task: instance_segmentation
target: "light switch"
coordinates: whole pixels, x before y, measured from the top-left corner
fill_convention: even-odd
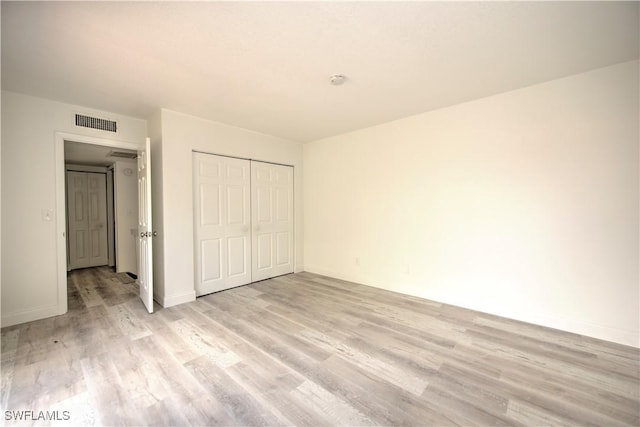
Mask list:
[[[52,221],[53,219],[53,210],[51,209],[43,209],[41,213],[42,213],[42,220],[45,221]]]

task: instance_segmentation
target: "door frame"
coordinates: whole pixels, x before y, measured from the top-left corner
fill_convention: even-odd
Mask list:
[[[66,276],[67,272],[66,215],[66,200],[65,177],[66,172],[64,147],[65,141],[96,145],[137,151],[140,147],[140,144],[84,135],[62,132],[55,132],[55,171],[56,177],[55,181],[56,195],[56,243],[57,265],[57,284],[58,292],[57,299],[58,314],[62,314],[66,313],[68,309],[67,290],[67,281]]]

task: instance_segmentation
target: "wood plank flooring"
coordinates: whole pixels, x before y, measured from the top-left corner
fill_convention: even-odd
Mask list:
[[[107,268],[74,271],[69,278],[69,311],[66,315],[2,329],[1,406],[5,425],[15,424],[5,411],[45,411],[68,414],[69,420],[25,422],[40,425],[299,425],[303,426],[356,425],[466,426],[477,425],[572,425],[587,426],[640,425],[640,353],[636,349],[308,273],[289,275],[203,297],[197,301],[147,314],[137,296],[137,287],[128,276],[114,274]]]

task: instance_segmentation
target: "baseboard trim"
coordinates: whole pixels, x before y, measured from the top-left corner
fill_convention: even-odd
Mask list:
[[[633,347],[640,348],[640,343],[638,339],[638,332],[634,332],[591,322],[579,319],[570,318],[565,316],[559,316],[548,313],[540,314],[526,314],[510,312],[509,310],[498,310],[480,306],[474,306],[470,304],[464,304],[452,298],[448,298],[442,295],[434,295],[424,294],[416,296],[445,304],[451,305],[468,309],[509,319],[571,333]]]
[[[506,310],[498,310],[480,305],[473,305],[442,295],[425,292],[414,293],[401,292],[405,294],[422,298],[439,303],[451,305],[505,318],[563,331],[633,347],[640,348],[639,333],[636,331],[632,331],[595,323],[585,320],[559,316],[549,313],[531,315],[510,312]],[[392,289],[381,286],[363,277],[355,277],[328,270],[320,267],[306,265],[305,271],[338,279],[348,281],[394,292],[400,292],[396,289]]]
[[[189,302],[195,301],[196,297],[195,290],[184,294],[166,296],[159,301],[158,302],[165,308],[171,307],[177,305]]]
[[[3,312],[1,320],[1,327],[6,327],[20,324],[56,316],[66,313],[66,308],[56,304],[57,305],[44,307],[7,314]]]

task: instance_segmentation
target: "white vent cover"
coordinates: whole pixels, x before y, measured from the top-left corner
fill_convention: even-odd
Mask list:
[[[115,121],[94,117],[79,114],[75,114],[75,125],[78,126],[107,131],[116,133],[117,129],[117,125]]]
[[[136,159],[137,157],[137,153],[135,152],[114,151],[112,151],[106,156],[109,157],[121,158],[130,159]]]

